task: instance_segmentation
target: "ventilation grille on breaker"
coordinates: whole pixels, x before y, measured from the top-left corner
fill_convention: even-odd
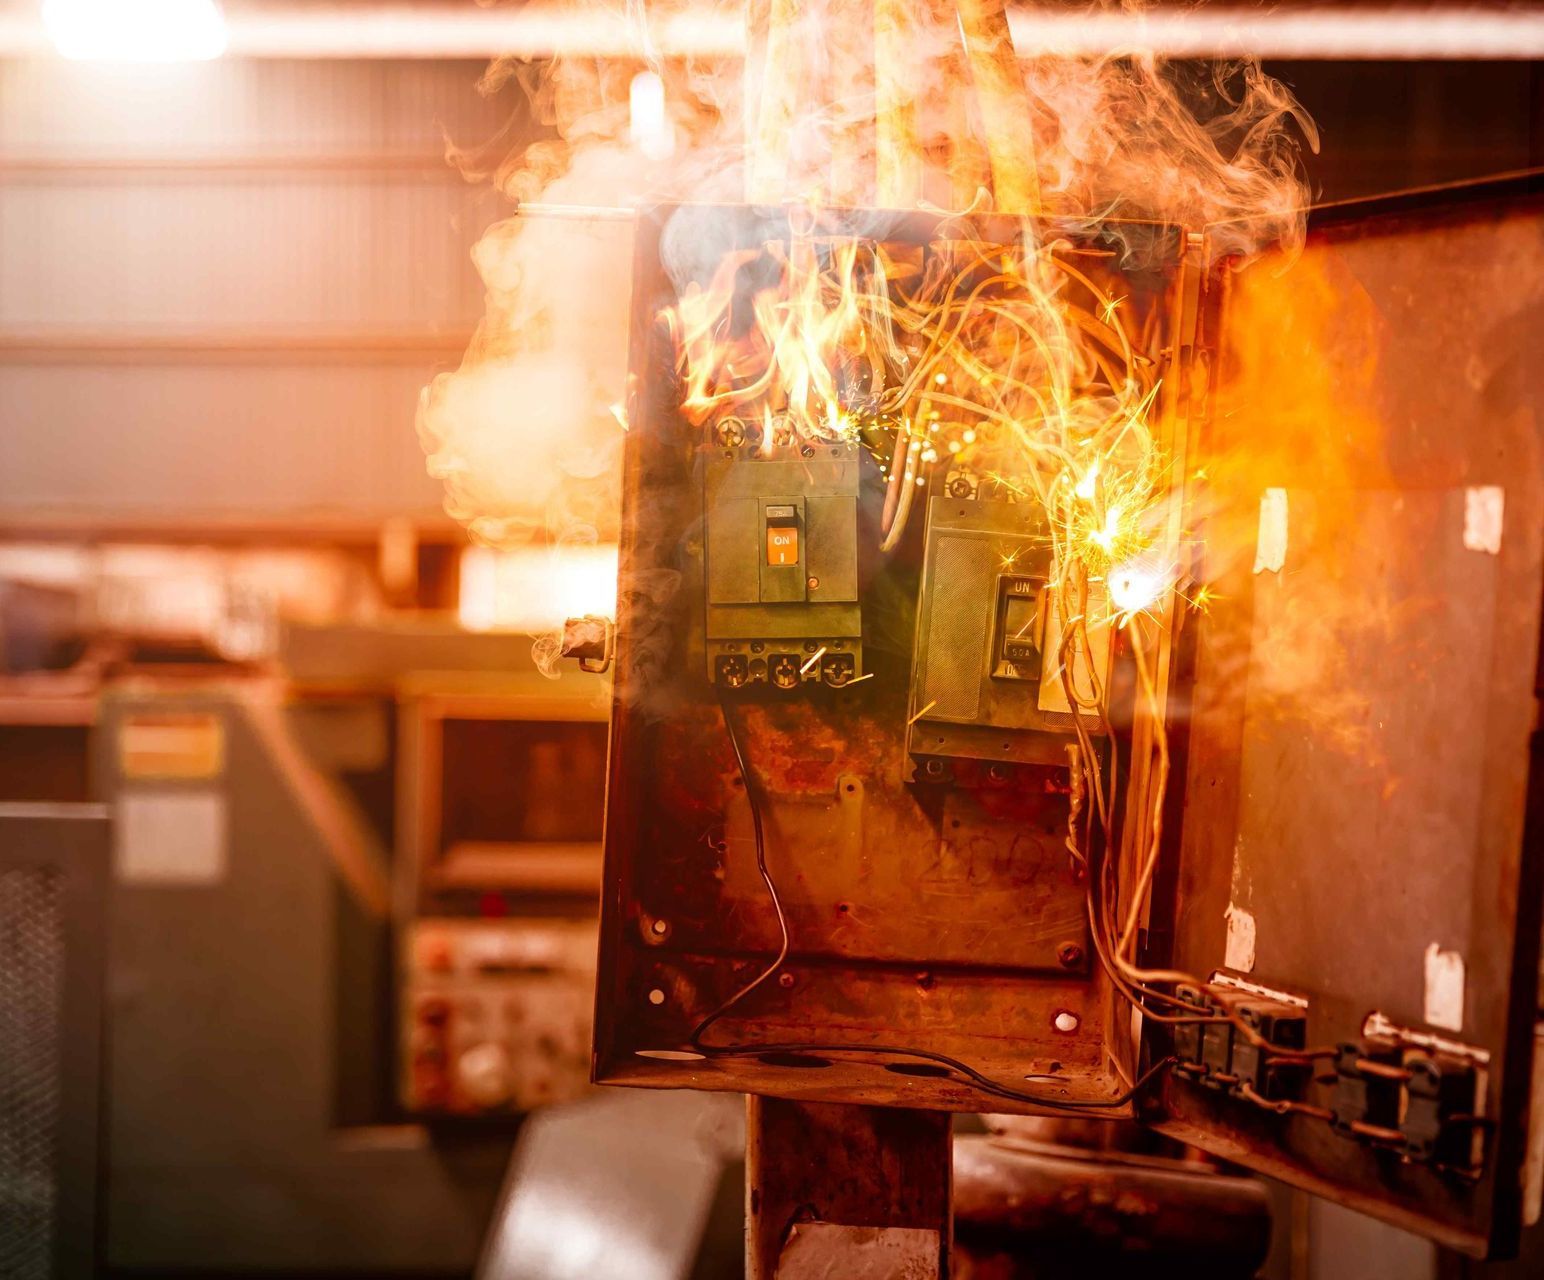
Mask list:
[[[58,1194],[57,1159],[60,1116],[61,1016],[65,962],[63,875],[58,869],[29,867],[0,870],[0,1275],[10,1280],[44,1280],[53,1270]]]
[[[994,576],[991,545],[982,538],[941,536],[934,546],[929,598],[923,697],[924,704],[931,703],[930,717],[973,721],[980,713],[981,683],[987,640],[983,629],[989,626],[987,603],[992,599]]]

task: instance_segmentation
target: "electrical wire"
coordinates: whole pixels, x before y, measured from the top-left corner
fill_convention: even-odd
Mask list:
[[[1068,848],[1085,872],[1088,921],[1095,952],[1116,993],[1147,1019],[1161,1023],[1230,1022],[1244,1039],[1284,1061],[1306,1061],[1333,1053],[1333,1049],[1290,1050],[1267,1042],[1211,984],[1176,970],[1145,970],[1136,963],[1137,926],[1160,859],[1168,753],[1152,671],[1134,617],[1126,622],[1143,691],[1155,710],[1156,769],[1142,799],[1150,808],[1130,834],[1135,878],[1123,914],[1114,840],[1118,823],[1118,749],[1104,768],[1090,732],[1091,717],[1114,744],[1101,681],[1091,665],[1080,671],[1076,652],[1091,653],[1087,543],[1092,528],[1111,561],[1126,553],[1109,532],[1118,514],[1148,510],[1162,471],[1147,417],[1157,393],[1152,361],[1138,353],[1114,300],[1089,276],[1045,246],[1017,262],[1012,251],[968,238],[930,261],[917,292],[909,295],[879,250],[860,281],[846,261],[837,280],[817,279],[826,313],[846,299],[855,303],[876,413],[896,421],[880,525],[882,553],[899,546],[925,469],[922,454],[941,424],[935,402],[966,428],[987,425],[1017,437],[1030,470],[1019,476],[1051,517],[1052,563],[1057,566],[1056,601],[1063,621],[1059,661],[1078,746],[1077,768],[1088,803],[1080,858],[1075,818],[1069,825]],[[710,312],[678,339],[678,357],[698,395],[693,412],[734,406],[767,393],[777,378],[786,338],[801,316],[792,293],[762,315],[771,358],[749,385],[729,374],[719,312]],[[729,706],[720,693],[723,716],[751,809],[758,868],[777,915],[781,942],[775,959],[697,1024],[690,1036],[695,1048],[711,1025],[774,977],[789,955],[789,928],[766,858],[761,804]],[[1159,987],[1184,984],[1214,993],[1212,1009],[1202,1009]],[[792,412],[795,432],[805,417],[814,430],[824,390]],[[1114,489],[1102,471],[1124,446],[1137,457],[1122,462]],[[813,266],[788,260],[789,284],[806,283]],[[1062,480],[1079,479],[1077,503],[1071,486],[1047,486],[1042,466]],[[1141,346],[1151,348],[1155,313],[1148,313]],[[1013,491],[1029,494],[1010,477],[993,476]],[[1092,496],[1080,488],[1098,475]],[[942,390],[951,376],[961,391]]]
[[[708,1057],[753,1056],[796,1053],[856,1053],[909,1057],[931,1062],[964,1076],[977,1089],[997,1097],[1058,1110],[1083,1111],[1117,1108],[1125,1105],[1175,1060],[1167,1057],[1152,1065],[1124,1092],[1111,1099],[1073,1100],[1015,1088],[988,1076],[964,1062],[944,1054],[908,1046],[848,1045],[820,1042],[773,1043],[709,1046],[701,1039],[708,1028],[772,978],[785,963],[790,949],[790,935],[782,902],[766,860],[765,833],[760,801],[727,696],[721,691],[719,701],[726,732],[741,776],[751,814],[757,868],[775,910],[781,941],[775,958],[752,979],[703,1017],[691,1030],[687,1039],[692,1048]]]
[[[694,1048],[702,1050],[701,1037],[711,1025],[768,981],[786,961],[790,947],[790,935],[784,910],[774,881],[767,866],[763,818],[754,780],[741,744],[727,697],[720,689],[720,710],[741,777],[752,819],[756,864],[775,910],[780,934],[780,945],[775,958],[756,976],[698,1022],[689,1034],[689,1042]]]
[[[1177,1060],[1171,1056],[1161,1059],[1147,1069],[1124,1091],[1110,1098],[1086,1100],[1049,1097],[1043,1093],[1018,1089],[995,1080],[960,1060],[938,1052],[910,1047],[878,1044],[860,1045],[819,1042],[770,1042],[711,1048],[698,1046],[709,1057],[778,1055],[783,1054],[858,1054],[911,1057],[938,1064],[962,1075],[978,1090],[1003,1098],[1059,1110],[1083,1111],[1119,1108],[1128,1104],[1149,1084]]]

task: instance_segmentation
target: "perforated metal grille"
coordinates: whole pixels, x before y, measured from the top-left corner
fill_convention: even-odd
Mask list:
[[[51,1274],[56,1200],[56,1146],[60,1104],[60,1014],[64,968],[62,877],[57,870],[43,868],[0,870],[0,1275],[10,1280],[43,1280]]]
[[[985,645],[983,628],[990,624],[986,612],[993,585],[990,544],[979,538],[940,536],[934,547],[923,701],[933,703],[929,715],[968,720],[979,714]]]

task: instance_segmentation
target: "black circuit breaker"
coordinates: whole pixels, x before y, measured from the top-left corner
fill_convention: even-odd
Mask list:
[[[811,685],[844,686],[862,674],[861,613],[859,602],[857,510],[860,467],[858,446],[852,443],[796,444],[790,440],[771,449],[720,430],[718,438],[741,441],[717,446],[708,454],[704,465],[705,643],[708,678],[723,689],[762,686],[791,690]]]
[[[1175,995],[1198,1012],[1211,1015],[1212,1021],[1176,1023],[1174,1037],[1177,1073],[1210,1088],[1232,1093],[1247,1089],[1259,1099],[1271,1102],[1301,1097],[1308,1082],[1308,1064],[1281,1057],[1303,1049],[1306,1042],[1306,1012],[1297,1006],[1260,998],[1231,1002],[1232,1010],[1270,1049],[1255,1043],[1222,1014],[1221,1007],[1213,997],[1195,987],[1179,986]]]
[[[1483,1109],[1484,1072],[1473,1062],[1450,1055],[1391,1042],[1367,1041],[1337,1046],[1331,1124],[1342,1135],[1398,1152],[1408,1160],[1435,1165],[1455,1173],[1471,1173],[1483,1161],[1483,1129],[1478,1118]]]

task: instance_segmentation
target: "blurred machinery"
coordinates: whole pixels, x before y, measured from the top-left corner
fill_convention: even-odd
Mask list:
[[[421,546],[418,603],[442,606],[439,614],[388,609],[378,555],[345,545],[266,548],[79,544],[56,539],[0,546],[0,801],[104,801],[114,820],[108,970],[102,1242],[107,1265],[139,1271],[223,1269],[447,1272],[471,1268],[523,1110],[586,1086],[605,739],[604,682],[597,676],[538,676],[528,633],[467,631],[442,608],[455,586],[452,548]]]
[[[739,1280],[743,1277],[744,1107],[737,1098],[683,1093],[664,1098],[634,1091],[602,1090],[579,1102],[545,1109],[523,1127],[476,1272],[476,1280],[591,1280],[595,1277],[626,1276],[630,1280]]]
[[[98,805],[0,803],[0,1274],[19,1280],[84,1280],[98,1274],[101,1258],[97,1218],[103,1013],[110,832],[107,810]]]
[[[607,732],[605,682],[601,677],[573,672],[557,683],[533,673],[510,681],[500,693],[453,694],[404,688],[399,718],[398,819],[403,852],[398,864],[400,1044],[399,1087],[402,1105],[416,1115],[513,1113],[577,1095],[587,1086]]]

